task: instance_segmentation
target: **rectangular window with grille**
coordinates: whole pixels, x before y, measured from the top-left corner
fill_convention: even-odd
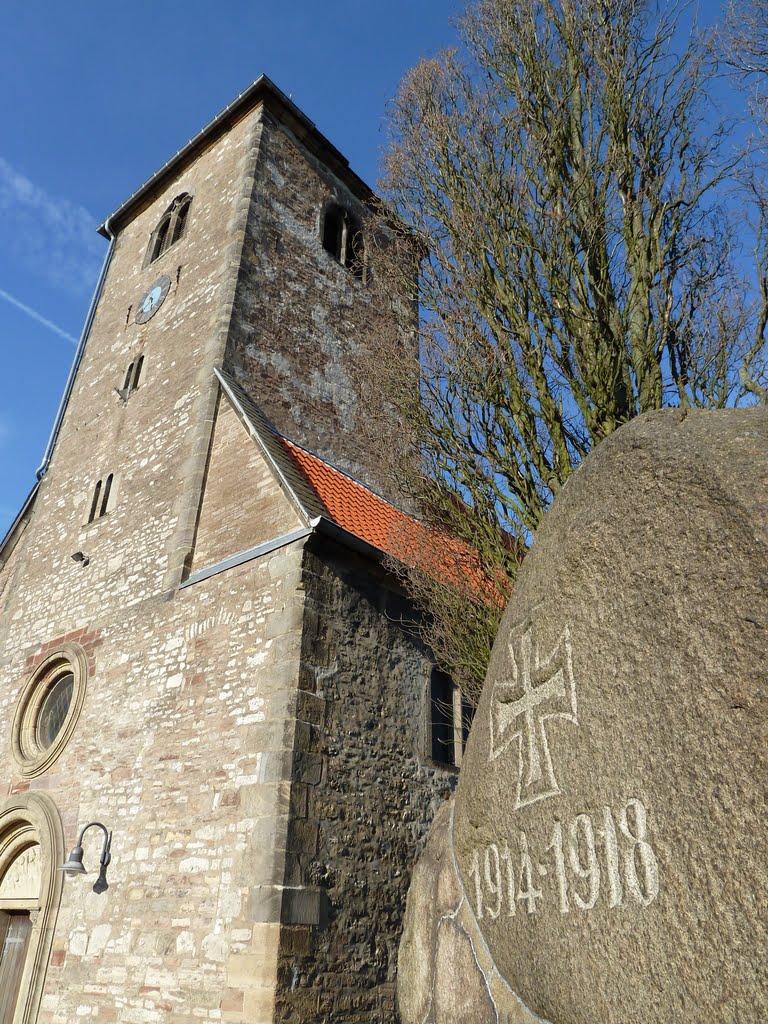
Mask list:
[[[434,667],[430,679],[429,707],[430,711],[429,727],[429,737],[432,761],[459,767],[468,736],[474,709],[466,700],[450,676]]]

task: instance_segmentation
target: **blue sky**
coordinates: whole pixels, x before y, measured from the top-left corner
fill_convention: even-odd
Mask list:
[[[262,72],[268,74],[345,154],[356,171],[372,185],[376,182],[385,107],[403,73],[420,58],[452,43],[451,15],[460,11],[461,0],[391,0],[380,7],[347,0],[293,0],[279,5],[258,0],[179,0],[65,4],[58,0],[5,0],[0,7],[0,93],[4,100],[0,121],[0,387],[0,538],[29,492],[45,448],[106,245],[94,228],[159,166]],[[718,5],[710,0],[703,12],[710,16]]]
[[[159,166],[262,72],[268,74],[343,152],[360,176],[375,185],[385,106],[403,73],[422,55],[433,53],[453,39],[448,17],[460,6],[444,0],[392,0],[378,8],[349,0],[291,0],[280,5],[257,0],[208,0],[116,3],[5,0],[1,6],[0,117],[0,374],[0,538],[34,483],[106,247],[94,228]]]

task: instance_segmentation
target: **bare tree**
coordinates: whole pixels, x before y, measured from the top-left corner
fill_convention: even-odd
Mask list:
[[[741,384],[762,402],[768,401],[768,389],[762,373],[755,371],[755,364],[765,347],[768,324],[768,0],[731,0],[723,28],[716,33],[716,56],[747,95],[755,130],[740,177],[746,209],[751,213],[755,230],[755,262],[758,285],[753,318],[752,345],[740,373]]]
[[[718,33],[719,51],[718,56],[741,80],[744,86],[751,91],[752,106],[756,121],[764,133],[768,128],[768,0],[731,0],[723,29]]]
[[[410,550],[407,584],[428,612],[426,633],[438,657],[471,697],[479,691],[496,628],[524,549],[547,507],[590,448],[634,415],[664,406],[721,407],[745,399],[762,351],[750,343],[727,218],[717,205],[718,187],[732,168],[719,157],[725,133],[703,106],[708,66],[697,38],[676,53],[676,15],[633,0],[480,0],[459,24],[459,48],[422,61],[406,76],[392,105],[383,185],[386,200],[406,229],[378,258],[378,279],[403,288],[416,258],[422,262],[417,300],[422,314],[419,356],[382,338],[375,381],[402,415],[404,449],[390,452],[392,473],[428,523],[472,546],[481,562],[482,585],[463,588],[441,579],[432,554],[425,549],[421,560]]]

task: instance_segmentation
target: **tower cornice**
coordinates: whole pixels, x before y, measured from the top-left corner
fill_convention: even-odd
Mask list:
[[[119,207],[99,226],[98,232],[108,238],[106,226],[109,221],[115,230],[119,230],[135,213],[153,200],[164,188],[168,180],[179,173],[187,163],[195,159],[198,153],[230,129],[236,123],[258,106],[264,106],[302,142],[311,152],[322,160],[362,202],[369,202],[374,196],[372,189],[350,168],[348,160],[317,128],[315,124],[263,73],[246,89],[209,122],[153,174]]]

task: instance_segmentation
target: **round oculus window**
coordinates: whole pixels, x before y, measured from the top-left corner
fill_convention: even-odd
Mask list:
[[[74,676],[72,672],[66,672],[54,681],[44,698],[37,716],[36,729],[38,746],[46,751],[52,744],[61,730],[66,719],[72,700],[74,685]]]
[[[84,700],[87,663],[85,654],[78,645],[67,643],[49,654],[28,679],[20,694],[13,725],[12,745],[14,756],[24,777],[32,777],[43,774],[58,757],[74,730]]]

